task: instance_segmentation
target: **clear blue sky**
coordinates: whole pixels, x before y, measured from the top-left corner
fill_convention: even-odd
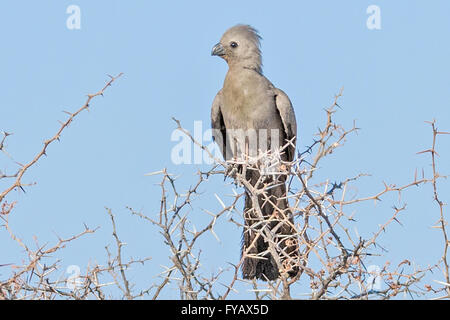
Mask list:
[[[192,181],[198,165],[172,165],[169,155],[174,144],[169,138],[175,127],[172,116],[180,120],[190,130],[197,119],[209,125],[211,101],[222,85],[227,68],[223,61],[210,55],[211,48],[227,28],[239,23],[250,24],[259,30],[263,38],[262,46],[265,75],[292,98],[299,124],[299,149],[310,144],[317,127],[325,121],[323,109],[331,103],[334,96],[343,85],[344,94],[336,121],[349,127],[354,119],[362,130],[324,163],[323,173],[334,181],[364,172],[373,174],[358,185],[358,193],[365,195],[383,188],[382,181],[399,185],[411,182],[416,168],[430,172],[428,155],[415,155],[431,145],[431,130],[423,121],[437,119],[439,129],[450,131],[450,41],[450,1],[382,1],[258,1],[121,1],[117,0],[29,1],[3,1],[0,5],[0,130],[14,133],[8,141],[8,150],[18,162],[27,162],[41,148],[43,140],[53,135],[66,115],[61,110],[77,110],[85,101],[85,95],[99,90],[109,74],[125,73],[102,99],[95,100],[89,113],[83,113],[64,133],[61,140],[49,148],[47,157],[30,170],[24,181],[38,183],[13,197],[19,201],[10,221],[16,233],[31,245],[35,234],[42,243],[56,240],[55,233],[65,237],[81,231],[83,223],[102,227],[98,232],[75,243],[63,252],[63,265],[85,265],[90,261],[105,262],[104,244],[114,243],[104,206],[111,207],[117,216],[119,236],[128,243],[125,256],[153,256],[147,267],[136,269],[132,280],[145,287],[167,262],[168,251],[156,229],[129,215],[125,205],[154,216],[159,208],[159,191],[156,178],[143,175],[166,167],[171,172],[180,174],[184,188]],[[380,240],[389,251],[381,261],[391,260],[394,265],[407,257],[422,267],[435,263],[441,255],[441,235],[430,227],[438,220],[438,211],[432,200],[432,189],[428,186],[404,194],[409,209],[400,217],[404,226],[394,225]],[[223,220],[217,231],[222,242],[218,244],[210,234],[204,242],[205,272],[239,259],[241,231]],[[371,206],[359,213],[359,228],[369,236],[389,215],[397,197],[388,197],[377,211]],[[215,178],[199,200],[193,214],[199,219],[204,215],[199,209],[219,209],[213,193],[230,194],[232,188]],[[2,232],[0,236],[0,263],[20,263],[23,252]],[[442,174],[450,173],[450,138],[443,137],[438,140],[438,165]],[[81,7],[81,30],[70,30],[66,27],[67,7],[72,4]],[[381,8],[381,30],[368,30],[366,9],[373,3]],[[0,153],[0,170],[12,172],[17,167]],[[444,181],[439,185],[442,199],[449,203],[450,181]],[[249,296],[244,287],[235,298]],[[171,290],[164,297],[177,297],[176,290]]]

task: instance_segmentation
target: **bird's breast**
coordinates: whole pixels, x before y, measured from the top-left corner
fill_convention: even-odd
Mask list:
[[[271,84],[264,76],[254,71],[241,69],[239,70],[229,70],[225,79],[222,91],[223,103],[221,107],[227,129],[233,128],[238,129],[268,129],[279,126],[275,119],[279,117],[276,112],[275,102]]]

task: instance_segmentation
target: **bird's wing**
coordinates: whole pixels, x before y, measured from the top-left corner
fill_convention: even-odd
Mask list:
[[[283,124],[285,135],[286,135],[285,140],[286,139],[285,143],[291,140],[291,144],[287,148],[287,155],[289,161],[293,161],[295,154],[295,150],[297,131],[297,126],[295,114],[291,102],[289,98],[282,90],[275,88],[275,103],[281,118]]]
[[[213,130],[213,139],[217,144],[225,160],[226,158],[225,152],[226,148],[226,129],[223,117],[221,110],[222,100],[222,89],[217,94],[213,102],[211,112],[211,126]]]

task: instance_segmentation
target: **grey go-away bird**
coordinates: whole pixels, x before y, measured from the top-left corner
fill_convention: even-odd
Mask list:
[[[211,55],[222,57],[228,64],[228,69],[223,86],[213,101],[211,116],[214,139],[218,144],[225,160],[243,160],[250,154],[256,158],[265,151],[287,146],[279,156],[280,162],[290,162],[294,160],[297,126],[294,111],[289,98],[283,91],[275,87],[262,73],[262,61],[260,47],[260,37],[255,29],[247,25],[236,25],[225,32],[220,41],[213,47]],[[286,175],[276,175],[270,174],[264,179],[265,183],[271,182],[274,187],[267,188],[266,197],[259,195],[258,201],[264,220],[270,220],[269,229],[273,230],[278,241],[277,254],[282,257],[281,262],[286,261],[287,256],[291,257],[290,261],[298,261],[298,244],[294,232],[292,215],[289,209],[285,185]],[[257,234],[255,225],[261,221],[253,205],[250,191],[246,189],[244,213],[245,225],[241,254],[247,252],[252,256],[245,258],[242,267],[243,278],[250,279],[274,280],[280,276],[280,266],[268,250],[268,245],[263,236]],[[253,187],[259,188],[262,174],[261,170],[246,170],[246,179]],[[298,270],[298,264],[287,269],[288,274],[294,276]],[[256,144],[248,142],[256,137]],[[242,132],[252,132],[252,134],[242,134]]]

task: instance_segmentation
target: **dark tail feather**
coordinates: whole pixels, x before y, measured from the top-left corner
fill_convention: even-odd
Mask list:
[[[261,254],[269,249],[269,244],[258,231],[265,226],[272,230],[276,229],[273,241],[277,243],[279,248],[277,252],[280,258],[280,265],[291,277],[298,273],[298,243],[293,226],[293,220],[286,197],[286,187],[283,179],[277,186],[267,189],[266,194],[270,201],[265,201],[266,197],[262,195],[258,197],[259,206],[265,220],[272,219],[277,220],[266,223],[262,223],[256,210],[253,206],[251,196],[247,190],[245,201],[244,213],[245,223],[245,228],[243,233],[242,254],[246,253],[252,255]],[[279,267],[271,253],[268,251],[262,255],[258,256],[262,258],[246,257],[243,262],[242,271],[244,279],[249,279],[276,280],[280,275]],[[254,186],[255,186],[260,174],[256,171],[247,172],[247,180]],[[289,257],[282,253],[283,250]],[[276,207],[269,202],[276,204]],[[268,183],[267,178],[265,183]]]

